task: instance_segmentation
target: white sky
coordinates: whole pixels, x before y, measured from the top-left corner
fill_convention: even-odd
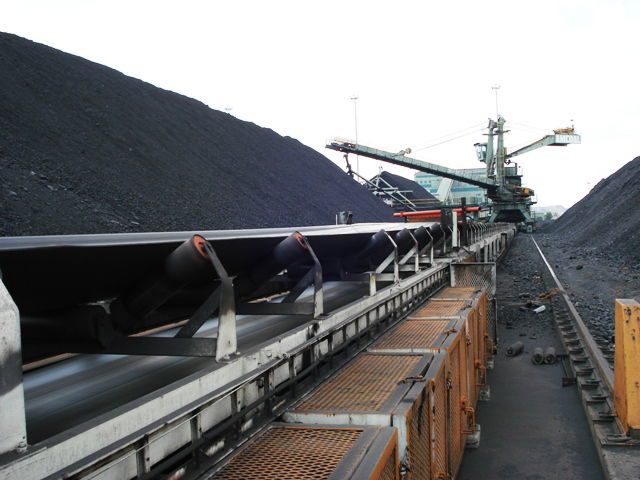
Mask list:
[[[344,166],[341,155],[324,148],[325,140],[334,136],[354,138],[354,103],[349,97],[358,95],[358,143],[395,152],[410,146],[414,151],[435,142],[437,138],[478,124],[476,134],[415,153],[411,156],[454,168],[483,167],[476,159],[473,144],[483,139],[481,128],[495,113],[494,84],[499,84],[499,110],[508,122],[507,146],[513,149],[574,121],[583,145],[547,147],[517,158],[524,169],[524,184],[536,189],[539,205],[572,205],[596,184],[640,153],[636,140],[639,130],[640,92],[640,0],[530,0],[386,1],[134,1],[68,1],[0,0],[0,29],[89,59],[159,86],[200,100],[217,110],[231,107],[230,114],[295,138]],[[367,177],[377,173],[376,161],[360,158],[360,172]],[[385,164],[386,169],[413,179],[413,171]]]

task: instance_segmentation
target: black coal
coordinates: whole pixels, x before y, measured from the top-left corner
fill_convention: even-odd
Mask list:
[[[393,221],[392,210],[349,177],[325,157],[296,140],[207,107],[203,103],[126,76],[114,70],[13,35],[0,33],[0,236],[25,235],[228,229],[332,224],[338,211],[351,210],[356,222]]]
[[[571,245],[594,248],[600,252],[614,254],[622,258],[629,265],[640,264],[640,157],[636,157],[612,175],[602,180],[581,200],[564,213],[560,218],[547,227],[544,231],[560,236]]]

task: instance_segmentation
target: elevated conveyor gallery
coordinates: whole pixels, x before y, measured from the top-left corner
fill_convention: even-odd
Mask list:
[[[2,391],[2,423],[12,429],[6,437],[0,478],[143,478],[178,472],[192,478],[209,470],[246,438],[280,416],[289,405],[441,288],[456,281],[455,271],[473,268],[473,264],[457,267],[455,262],[477,258],[488,261],[503,251],[514,233],[511,225],[470,226],[470,245],[459,247],[458,225],[443,227],[436,223],[372,224],[253,231],[54,237],[3,238],[0,244],[0,264],[3,274],[2,325],[16,332],[5,347],[3,374],[20,380]],[[10,352],[21,353],[25,362],[16,363]],[[491,266],[484,269],[483,278],[491,278]]]

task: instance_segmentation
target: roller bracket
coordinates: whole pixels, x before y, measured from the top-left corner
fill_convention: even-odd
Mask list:
[[[232,354],[236,353],[237,347],[234,289],[232,278],[228,276],[226,270],[209,242],[203,242],[202,246],[220,280],[220,284],[199,308],[185,325],[176,334],[175,338],[191,338],[214,313],[219,310],[218,332],[216,341],[215,358],[219,361],[227,358]]]
[[[376,274],[382,273],[393,261],[393,280],[396,284],[399,280],[399,269],[398,246],[393,239],[386,231],[382,230],[384,234],[393,247],[393,251],[389,254],[375,270]]]
[[[413,241],[414,245],[403,257],[399,262],[399,266],[404,266],[412,257],[414,260],[414,264],[411,270],[413,272],[419,272],[419,243],[417,239],[411,231],[407,231]]]
[[[314,264],[301,279],[293,287],[281,303],[246,303],[238,305],[237,313],[253,315],[262,314],[285,315],[313,315],[314,319],[320,317],[324,312],[323,289],[323,275],[321,263],[312,248],[307,238],[299,233],[298,239],[305,247]],[[314,285],[314,289],[313,302],[295,302],[311,283]]]

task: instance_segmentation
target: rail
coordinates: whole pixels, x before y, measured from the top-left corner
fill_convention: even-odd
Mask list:
[[[616,411],[614,397],[614,373],[608,360],[601,351],[585,323],[580,316],[554,271],[535,240],[530,238],[546,268],[543,278],[548,288],[556,288],[559,293],[550,297],[550,307],[565,354],[560,356],[565,374],[563,385],[577,385],[580,398],[605,477],[610,480],[640,478],[640,440],[629,435]]]

